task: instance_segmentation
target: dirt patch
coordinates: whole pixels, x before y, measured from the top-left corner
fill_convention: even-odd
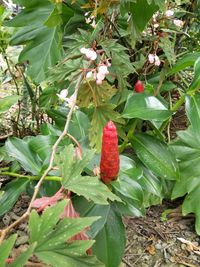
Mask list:
[[[160,206],[153,206],[148,209],[146,218],[125,218],[127,237],[127,244],[125,254],[123,261],[126,267],[160,267],[167,266],[171,267],[180,266],[191,266],[193,267],[200,266],[200,258],[198,248],[200,239],[195,232],[194,225],[194,216],[182,217],[180,212],[175,212],[171,213],[171,217],[166,221],[162,221],[163,213],[166,209],[173,209],[177,207],[177,203],[166,202]],[[191,241],[193,245],[189,245]]]

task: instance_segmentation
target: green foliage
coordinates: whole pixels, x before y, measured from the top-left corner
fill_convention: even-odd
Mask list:
[[[109,120],[111,120],[116,123],[123,124],[124,124],[124,121],[120,114],[113,109],[116,107],[116,106],[112,104],[104,104],[95,108],[94,111],[92,118],[91,124],[91,128],[89,130],[89,135],[90,143],[91,147],[96,149],[99,152],[101,148],[101,142],[102,132],[103,128]]]
[[[38,196],[52,196],[62,185],[71,196],[75,208],[84,218],[60,218],[68,202],[62,201],[47,209],[40,216],[32,210],[29,222],[30,244],[27,250],[14,260],[11,266],[24,266],[29,258],[34,254],[44,263],[55,267],[66,266],[99,266],[118,267],[123,256],[125,245],[125,230],[122,220],[122,215],[135,216],[144,216],[146,207],[161,203],[163,198],[174,198],[186,196],[182,208],[184,215],[193,212],[196,216],[196,230],[200,235],[200,215],[198,207],[200,189],[199,146],[200,118],[199,69],[200,64],[198,42],[199,38],[200,18],[195,6],[189,1],[137,0],[108,1],[102,0],[96,5],[91,1],[14,0],[23,7],[17,14],[8,12],[0,5],[0,43],[3,63],[6,54],[7,69],[0,68],[0,72],[5,76],[8,71],[11,86],[17,84],[17,94],[0,99],[0,113],[4,113],[15,104],[19,102],[19,110],[12,116],[14,137],[8,139],[2,148],[0,158],[13,164],[8,173],[12,176],[21,177],[3,186],[0,198],[0,216],[11,209],[21,194],[26,191],[32,196],[36,181],[42,175],[48,166],[53,146],[63,130],[68,116],[70,116],[71,97],[79,84],[79,75],[82,73],[76,108],[69,123],[68,132],[78,147],[74,148],[70,136],[66,135],[58,145],[52,169],[49,173],[39,191]],[[107,186],[93,172],[94,167],[99,166],[101,149],[102,129],[110,119],[116,124],[120,149],[120,170],[118,179]],[[187,130],[178,132],[177,140],[170,142],[170,123],[185,100],[186,102],[186,114],[190,124]],[[11,36],[10,45],[23,45],[17,66],[7,54],[7,45]],[[93,251],[97,256],[87,256],[87,250],[94,244],[94,240],[80,240],[72,242],[73,237],[84,230],[96,241]],[[17,237],[13,236],[1,245],[0,258],[7,259]],[[143,81],[145,91],[141,93],[133,93],[135,83],[139,80]],[[103,64],[109,68],[101,81],[97,81],[96,76]],[[80,49],[85,48],[96,55],[94,60]],[[165,12],[170,9],[175,12],[169,18]],[[68,90],[68,95],[61,99],[63,89]],[[30,123],[27,130],[24,123],[25,118]],[[37,136],[26,136],[26,130]],[[175,19],[180,19],[180,27],[175,24]],[[92,71],[92,77],[88,78],[88,71]],[[2,79],[2,85],[9,81]],[[7,173],[0,171],[2,175]]]
[[[163,103],[159,101],[156,97],[152,96],[147,96],[144,94],[132,94],[134,95],[129,95],[123,112],[122,115],[125,118],[139,118],[145,120],[149,120],[164,121],[169,118],[172,114],[172,112],[167,109],[163,104]]]
[[[82,176],[81,174],[91,159],[92,159],[93,153],[92,151],[87,151],[83,156],[81,160],[75,158],[74,153],[74,148],[72,144],[64,149],[61,154],[57,157],[56,161],[60,169],[61,174],[63,178],[62,185],[67,189],[77,194],[85,197],[86,199],[91,200],[95,203],[104,205],[108,204],[108,199],[112,201],[121,201],[119,197],[115,196],[107,187],[107,186],[102,183],[97,176],[92,177],[90,176]]]
[[[108,215],[107,220],[103,228],[98,234],[96,237],[96,242],[93,248],[94,252],[98,259],[102,261],[105,265],[107,267],[114,267],[119,266],[122,257],[125,249],[126,240],[125,239],[125,228],[121,217],[111,206],[111,208]],[[116,239],[116,235],[117,233],[117,237]]]
[[[8,258],[11,251],[13,247],[17,237],[16,233],[15,235],[10,236],[7,240],[2,243],[4,244],[1,244],[0,249],[0,255],[1,263],[1,267],[5,267],[6,265],[6,259]]]
[[[147,168],[148,168],[154,173],[160,177],[170,180],[178,180],[179,178],[179,170],[178,165],[176,159],[174,156],[168,145],[155,138],[149,135],[139,134],[140,135],[135,135],[131,140],[133,147],[135,150],[139,158],[144,164]]]
[[[182,211],[185,216],[189,213],[194,213],[196,217],[195,227],[198,234],[200,234],[200,220],[198,204],[199,202],[199,192],[200,188],[199,175],[200,175],[199,160],[200,155],[199,150],[200,145],[199,140],[199,128],[200,118],[199,107],[200,93],[195,94],[197,95],[187,96],[186,107],[186,111],[191,124],[187,130],[178,132],[178,140],[172,144],[176,157],[179,162],[180,172],[180,180],[176,182],[175,186],[172,193],[172,199],[177,198],[186,195],[182,207]]]
[[[12,45],[26,44],[19,58],[20,62],[28,61],[29,65],[28,74],[32,77],[34,81],[38,83],[45,79],[48,68],[56,64],[59,59],[60,59],[62,51],[61,42],[61,26],[62,20],[56,6],[55,6],[48,0],[43,1],[33,0],[29,3],[24,1],[19,3],[24,6],[24,9],[15,17],[7,23],[7,26],[16,27],[18,28],[17,32],[12,36],[11,41]]]
[[[5,186],[3,194],[0,195],[0,216],[4,215],[7,212],[11,209],[18,199],[21,193],[25,192],[26,191],[26,187],[29,182],[27,179],[20,179],[12,181]]]
[[[7,96],[3,98],[0,99],[0,114],[5,112],[9,110],[11,106],[13,106],[20,98],[19,96],[15,95],[10,95],[12,96]]]
[[[94,241],[90,240],[85,241],[81,241],[65,242],[76,234],[83,230],[97,220],[98,220],[98,217],[78,218],[66,218],[61,221],[59,221],[60,216],[64,209],[67,204],[65,200],[52,207],[45,210],[41,217],[34,211],[31,212],[29,223],[30,239],[30,244],[37,244],[34,251],[35,255],[45,263],[50,264],[55,267],[68,266],[95,266],[104,266],[93,256],[87,256],[85,251],[93,245]]]
[[[110,85],[105,81],[100,85],[97,85],[95,81],[85,81],[82,85],[79,91],[78,104],[81,107],[88,107],[93,103],[97,106],[99,106],[104,103],[105,103],[114,95],[115,95],[117,90]]]

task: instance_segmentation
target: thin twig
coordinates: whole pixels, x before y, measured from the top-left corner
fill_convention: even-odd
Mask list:
[[[80,151],[80,152],[82,156],[82,151],[83,153],[82,148],[80,144],[75,137],[74,138],[71,134],[67,133],[66,134],[71,140],[72,138],[72,140],[78,147]]]
[[[7,138],[13,135],[13,133],[10,133],[2,136],[0,136],[0,140],[6,139]]]
[[[6,228],[0,231],[0,244],[2,243],[6,235],[9,231],[20,223],[24,220],[29,217],[32,207],[33,203],[35,200],[42,184],[45,179],[45,178],[47,175],[52,169],[57,148],[59,144],[64,137],[67,133],[72,114],[74,110],[76,105],[76,101],[81,82],[83,78],[83,73],[81,73],[78,79],[75,87],[74,96],[75,101],[74,102],[71,107],[67,116],[67,118],[64,129],[62,133],[55,143],[52,148],[52,154],[51,152],[50,162],[48,167],[45,171],[35,187],[35,189],[31,200],[29,204],[29,206],[26,212],[17,220]]]

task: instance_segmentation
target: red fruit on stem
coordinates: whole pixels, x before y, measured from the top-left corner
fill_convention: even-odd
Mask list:
[[[100,166],[100,176],[102,181],[107,184],[114,180],[116,180],[118,175],[119,169],[119,157],[118,144],[118,140],[116,128],[113,122],[109,121],[106,125],[103,130],[102,144],[102,148]]]
[[[135,85],[134,88],[136,93],[140,93],[144,92],[144,87],[143,83],[139,80],[138,80]]]

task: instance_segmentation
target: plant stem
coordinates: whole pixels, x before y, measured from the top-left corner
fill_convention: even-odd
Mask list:
[[[4,171],[2,173],[2,169],[0,169],[0,175],[4,175],[18,178],[23,178],[31,180],[39,180],[40,178],[41,177],[37,176],[24,175],[16,173]],[[62,177],[56,176],[47,176],[46,175],[45,180],[54,181],[60,182],[62,181]]]
[[[37,196],[41,186],[46,177],[53,167],[54,159],[56,152],[58,146],[61,141],[67,133],[73,112],[75,108],[76,104],[77,97],[78,93],[83,77],[83,71],[79,76],[75,87],[74,96],[75,101],[72,104],[68,114],[67,117],[64,129],[62,133],[57,140],[53,146],[52,149],[49,166],[48,167],[44,172],[40,179],[35,187],[35,189],[32,197],[27,210],[20,218],[6,228],[0,231],[0,244],[2,243],[5,237],[10,230],[29,217],[32,207],[33,203],[35,200]],[[90,61],[89,64],[91,63]]]
[[[1,168],[0,169],[0,173],[1,171],[5,171],[9,170],[9,167],[3,167]]]

